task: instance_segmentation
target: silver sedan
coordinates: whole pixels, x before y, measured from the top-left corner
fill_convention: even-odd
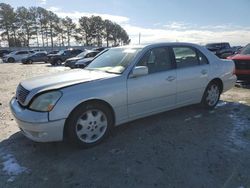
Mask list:
[[[34,78],[20,82],[15,97],[11,100],[10,105],[13,114],[21,130],[26,137],[39,142],[59,141],[66,139],[75,144],[85,147],[96,145],[105,138],[113,127],[143,117],[188,105],[199,103],[204,107],[208,109],[214,108],[219,100],[220,94],[232,88],[236,80],[234,72],[234,63],[229,60],[221,60],[205,48],[198,45],[187,43],[160,43],[142,46],[129,46],[113,48],[94,59],[92,63],[82,70],[73,70],[61,73]]]

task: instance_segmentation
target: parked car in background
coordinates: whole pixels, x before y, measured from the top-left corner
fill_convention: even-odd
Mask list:
[[[23,134],[34,141],[43,142],[69,140],[71,143],[85,147],[93,146],[101,142],[109,133],[113,127],[140,118],[188,105],[199,103],[204,107],[208,109],[214,108],[217,104],[220,98],[220,94],[230,89],[234,86],[236,79],[234,72],[234,63],[230,60],[222,60],[218,58],[206,49],[198,45],[187,43],[160,43],[142,46],[128,46],[113,48],[97,57],[84,69],[79,69],[30,79],[21,82],[17,88],[16,95],[10,102],[11,110]]]
[[[109,49],[110,48],[106,48],[106,49],[97,54],[95,57],[81,59],[76,62],[73,68],[84,68],[91,63],[94,59],[95,58],[104,53],[108,51]]]
[[[86,50],[85,51],[77,55],[76,57],[70,58],[66,60],[64,66],[65,64],[65,67],[75,68],[75,63],[79,60],[86,58],[92,58],[96,56],[99,52],[100,51]]]
[[[26,57],[22,59],[22,63],[25,64],[31,64],[35,62],[48,62],[48,60],[47,53],[43,52],[38,52],[34,53],[30,55],[29,55]]]
[[[19,61],[20,61],[27,56],[28,56],[34,53],[34,51],[26,50],[23,50],[19,51],[15,51],[8,54],[3,57],[3,61],[6,62],[13,63]]]
[[[52,65],[61,65],[66,59],[77,56],[79,54],[84,51],[77,49],[68,49],[66,50],[62,50],[60,51],[56,54],[54,54],[48,55],[49,61],[51,64]]]
[[[0,58],[4,58],[2,57],[10,53],[12,51],[3,49],[1,50],[0,51]]]
[[[232,48],[234,52],[234,54],[236,54],[240,53],[240,51],[244,48],[241,46],[233,46]]]
[[[238,54],[231,56],[228,57],[228,59],[233,60],[235,64],[235,72],[237,76],[238,80],[250,80],[250,44],[248,44],[242,49],[241,50]]]
[[[233,55],[235,52],[236,51],[232,48],[231,47],[229,43],[225,42],[221,43],[210,43],[205,45],[205,47],[213,53],[220,58],[223,58],[224,59],[231,55]]]

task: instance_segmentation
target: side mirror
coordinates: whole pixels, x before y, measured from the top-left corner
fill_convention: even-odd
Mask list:
[[[134,67],[134,68],[130,76],[130,78],[138,77],[143,76],[148,74],[148,67],[144,66],[138,66]]]

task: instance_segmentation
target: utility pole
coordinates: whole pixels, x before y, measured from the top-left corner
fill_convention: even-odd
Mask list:
[[[139,44],[140,46],[141,38],[141,33],[139,33]]]

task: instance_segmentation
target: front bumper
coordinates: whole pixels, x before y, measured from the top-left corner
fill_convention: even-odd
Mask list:
[[[10,101],[10,105],[11,111],[14,116],[19,128],[26,137],[34,141],[41,142],[42,142],[63,141],[63,131],[64,127],[65,119],[58,120],[54,121],[49,121],[48,118],[48,113],[46,112],[37,112],[21,107],[15,98],[14,98]]]

